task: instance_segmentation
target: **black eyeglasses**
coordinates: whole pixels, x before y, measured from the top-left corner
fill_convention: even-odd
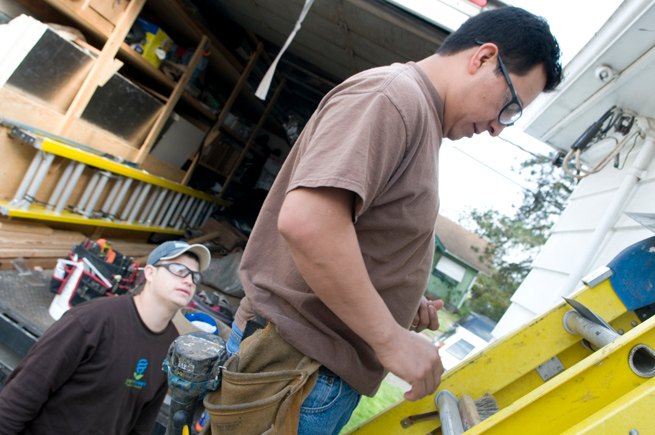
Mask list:
[[[497,57],[501,69],[509,86],[512,98],[501,110],[498,116],[499,123],[506,126],[512,126],[522,115],[522,105],[518,99],[517,94],[505,66],[499,53],[498,53]]]
[[[201,284],[202,276],[200,272],[192,271],[186,266],[182,264],[176,263],[164,263],[162,264],[156,264],[152,266],[157,267],[163,267],[165,268],[174,275],[183,278],[187,277],[190,273],[192,276],[192,282],[196,285]]]
[[[498,116],[498,122],[503,125],[510,126],[514,124],[522,115],[522,106],[518,98],[517,94],[509,76],[508,72],[500,55],[498,52],[497,56],[499,65],[504,75],[511,93],[512,98],[501,110]],[[476,38],[475,42],[477,45],[481,45],[485,44]]]

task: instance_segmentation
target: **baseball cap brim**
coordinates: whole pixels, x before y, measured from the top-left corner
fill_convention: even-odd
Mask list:
[[[172,260],[187,252],[195,254],[198,258],[200,272],[206,270],[209,266],[211,262],[211,255],[209,250],[204,245],[198,244],[189,245],[184,242],[176,241],[178,242],[166,242],[154,250],[148,258],[147,264],[154,264],[161,260]]]

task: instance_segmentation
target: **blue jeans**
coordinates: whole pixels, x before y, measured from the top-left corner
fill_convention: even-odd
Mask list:
[[[315,386],[303,403],[300,410],[299,435],[337,435],[347,423],[360,400],[361,396],[339,377],[331,373],[327,374],[320,371]],[[226,348],[229,356],[238,351],[244,333],[233,323],[230,337],[226,344]]]

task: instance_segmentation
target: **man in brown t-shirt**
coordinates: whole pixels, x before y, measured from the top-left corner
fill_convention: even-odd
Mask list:
[[[487,131],[493,137],[519,118],[523,109],[543,91],[551,90],[562,80],[558,46],[545,21],[521,9],[508,7],[483,13],[471,19],[447,39],[437,53],[418,62],[376,68],[353,76],[327,94],[300,135],[265,201],[242,260],[240,274],[246,295],[236,316],[228,351],[235,351],[247,322],[259,316],[276,325],[280,335],[304,354],[320,362],[323,367],[316,388],[324,398],[309,396],[301,409],[299,433],[338,433],[359,400],[359,394],[373,395],[387,372],[391,372],[413,385],[404,398],[414,401],[433,393],[439,385],[443,370],[436,347],[410,331],[438,327],[437,310],[444,305],[441,301],[429,302],[423,297],[434,255],[434,226],[438,210],[438,150],[443,136],[453,140]]]

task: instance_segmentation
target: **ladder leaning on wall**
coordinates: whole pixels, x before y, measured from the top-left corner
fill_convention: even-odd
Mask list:
[[[231,205],[226,201],[136,168],[134,164],[46,132],[7,120],[0,120],[9,129],[8,134],[19,141],[38,149],[11,201],[0,201],[0,213],[9,216],[115,228],[175,234],[183,234],[186,229],[201,227],[218,207]],[[69,162],[58,175],[58,181],[44,205],[35,204],[35,198],[41,188],[54,160],[58,155]],[[86,167],[93,171],[76,204],[67,205],[77,185],[82,183],[81,176]],[[96,208],[101,199],[105,199],[100,208]]]

